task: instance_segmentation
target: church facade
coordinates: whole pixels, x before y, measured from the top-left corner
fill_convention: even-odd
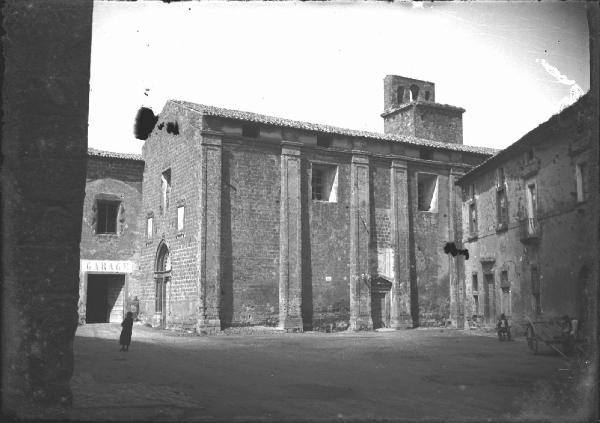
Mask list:
[[[463,174],[492,155],[495,150],[462,145],[462,108],[435,103],[435,85],[429,82],[389,75],[384,80],[384,134],[352,130],[172,100],[167,102],[143,148],[144,172],[139,224],[141,232],[138,276],[128,283],[128,295],[139,299],[140,319],[159,327],[185,327],[207,332],[232,326],[267,325],[289,330],[397,328],[450,321],[461,328],[465,317],[462,302],[464,280],[461,261],[443,252],[444,243],[462,240],[462,191],[454,183]]]

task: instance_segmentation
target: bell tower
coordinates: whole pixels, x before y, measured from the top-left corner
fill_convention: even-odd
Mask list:
[[[421,138],[441,142],[462,144],[462,114],[465,110],[459,107],[435,103],[435,83],[394,75],[387,75],[384,80],[384,111],[381,115],[384,120],[384,133],[389,134]]]

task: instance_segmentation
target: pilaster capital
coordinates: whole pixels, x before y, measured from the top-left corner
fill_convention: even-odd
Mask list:
[[[365,165],[369,165],[369,152],[360,150],[352,150],[352,164]]]
[[[202,131],[202,136],[200,140],[200,145],[205,146],[212,146],[221,148],[222,146],[222,142],[221,135],[212,131]]]
[[[282,150],[281,153],[282,155],[291,156],[300,156],[301,154],[301,148],[303,144],[299,142],[288,141],[284,140],[281,143]]]
[[[394,169],[402,170],[406,171],[407,169],[407,164],[406,160],[394,159],[392,159],[391,166]]]

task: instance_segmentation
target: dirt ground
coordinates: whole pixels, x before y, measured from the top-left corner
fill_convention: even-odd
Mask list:
[[[118,342],[120,328],[118,324],[92,324],[79,327],[75,341],[75,372],[72,382],[74,402],[71,420],[168,421],[296,421],[300,420],[345,421],[349,420],[430,421],[529,421],[533,420],[576,421],[583,417],[586,386],[594,381],[578,380],[577,366],[555,354],[530,355],[525,341],[499,342],[493,335],[448,329],[426,329],[374,332],[307,333],[296,334],[265,330],[252,335],[180,336],[135,324],[130,352],[120,352]],[[577,394],[566,399],[565,391]]]

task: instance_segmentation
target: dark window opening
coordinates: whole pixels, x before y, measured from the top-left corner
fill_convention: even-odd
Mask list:
[[[246,125],[242,125],[242,136],[250,138],[257,138],[259,137],[260,129],[258,125],[250,124],[244,124]]]
[[[471,236],[473,236],[477,235],[477,213],[476,204],[472,202],[469,206],[469,231]]]
[[[501,281],[500,286],[503,291],[509,291],[510,287],[510,284],[508,276],[508,272],[507,270],[503,270],[502,272],[501,270]]]
[[[420,211],[437,212],[438,183],[438,179],[437,175],[422,173],[417,173],[417,187],[418,209]]]
[[[97,217],[96,234],[116,234],[117,232],[118,213],[120,204],[120,202],[116,201],[97,201]]]
[[[179,133],[178,123],[176,122],[168,122],[166,126],[166,132],[174,135],[178,135]]]
[[[329,147],[332,145],[333,139],[332,135],[328,134],[318,134],[317,137],[317,145],[323,147]]]
[[[425,100],[428,101],[429,101],[430,97],[430,91],[426,91],[425,94]]]
[[[404,97],[405,89],[403,86],[399,86],[397,89],[396,94],[397,104],[402,104],[404,101]]]
[[[312,199],[318,201],[337,202],[337,187],[338,183],[337,172],[337,166],[332,165],[312,164],[312,178],[311,182],[312,188]]]
[[[498,186],[502,186],[504,185],[506,181],[504,168],[502,167],[501,166],[498,170]]]
[[[169,207],[171,191],[171,169],[167,169],[162,173],[161,178],[161,213],[164,213]]]
[[[474,308],[473,313],[475,316],[479,316],[479,299],[478,295],[473,295],[474,304]]]
[[[419,156],[421,159],[428,160],[433,160],[433,150],[429,149],[423,148],[419,150]]]
[[[410,88],[410,93],[411,97],[410,100],[413,101],[417,101],[418,99],[419,91],[419,87],[416,85],[412,85]]]
[[[496,194],[497,196],[497,222],[499,228],[506,228],[508,224],[508,202],[505,188],[498,189]]]
[[[529,149],[526,154],[527,162],[530,162],[534,160],[534,151],[533,149]]]
[[[576,193],[578,202],[582,202],[586,200],[588,196],[587,171],[587,163],[583,162],[576,165]]]
[[[476,273],[472,275],[472,291],[477,292],[478,290],[478,276]]]

